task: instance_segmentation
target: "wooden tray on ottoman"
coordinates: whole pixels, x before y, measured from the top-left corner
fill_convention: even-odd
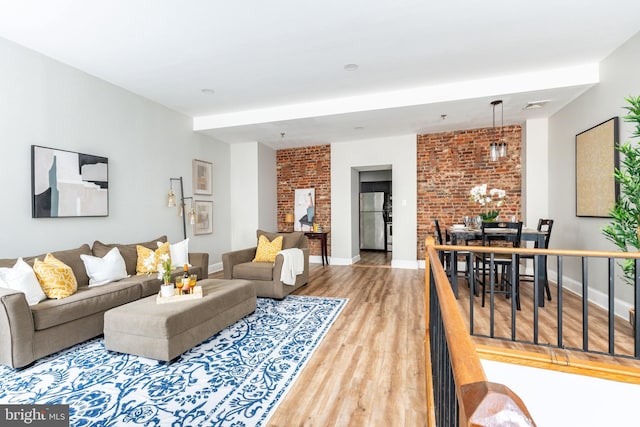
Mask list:
[[[195,285],[194,292],[189,294],[180,295],[177,293],[177,289],[174,288],[174,295],[168,297],[162,296],[161,290],[156,297],[156,303],[160,304],[178,302],[186,301],[203,298],[203,293],[202,286]]]

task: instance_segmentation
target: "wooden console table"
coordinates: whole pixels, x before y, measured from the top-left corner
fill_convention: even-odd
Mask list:
[[[316,239],[321,241],[321,256],[323,267],[326,260],[326,265],[329,265],[327,250],[327,240],[328,232],[305,232],[304,234],[310,239]]]

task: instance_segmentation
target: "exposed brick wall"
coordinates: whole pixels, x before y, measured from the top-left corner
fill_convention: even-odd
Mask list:
[[[495,134],[493,128],[487,128],[422,135],[417,136],[417,185],[418,189],[417,212],[417,237],[418,259],[424,259],[424,241],[427,236],[435,236],[433,220],[438,219],[442,229],[456,223],[462,223],[465,215],[478,215],[481,211],[480,206],[469,199],[469,192],[473,186],[487,183],[489,188],[502,188],[507,192],[505,204],[499,209],[502,218],[517,214],[521,219],[521,126],[504,126],[504,139],[508,146],[507,157],[496,162],[489,162],[489,145]]]
[[[277,218],[279,230],[290,230],[292,225],[284,223],[286,213],[293,213],[294,209],[295,189],[308,188],[315,188],[315,222],[321,226],[324,231],[330,231],[331,221],[331,145],[321,145],[309,147],[277,150],[276,156],[277,164]],[[321,252],[318,240],[310,240],[310,254],[320,256]],[[331,254],[331,236],[329,233],[328,242],[328,254]]]

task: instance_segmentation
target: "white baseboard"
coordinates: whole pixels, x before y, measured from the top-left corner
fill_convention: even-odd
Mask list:
[[[218,262],[220,263],[210,264],[208,267],[208,273],[210,274],[221,271],[223,270],[223,266],[222,262]]]
[[[420,262],[417,260],[392,260],[391,263],[391,268],[406,269],[419,269],[420,267]],[[422,268],[424,269],[424,260]]]
[[[589,287],[588,290],[588,301],[602,308],[606,311],[608,310],[608,295],[599,290]],[[614,314],[624,319],[629,319],[629,309],[632,308],[632,305],[624,301],[614,297]],[[582,286],[581,282],[565,276],[563,276],[563,289],[567,290],[581,297],[582,295]],[[549,279],[557,278],[557,271],[548,269]]]
[[[329,264],[331,265],[346,266],[351,265],[359,261],[361,256],[357,255],[356,257],[349,259],[351,258],[344,258],[330,257],[329,260]],[[321,261],[320,256],[312,256],[314,257],[310,257],[310,262],[312,262],[312,258],[317,258],[317,263],[321,263]]]
[[[322,257],[317,255],[310,255],[309,258],[309,262],[311,263],[318,264],[322,264]],[[333,264],[333,258],[331,257],[327,257],[328,259],[328,263],[329,265]]]

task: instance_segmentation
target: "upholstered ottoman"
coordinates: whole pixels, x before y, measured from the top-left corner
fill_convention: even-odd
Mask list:
[[[256,290],[252,282],[244,280],[205,279],[198,282],[203,291],[203,298],[160,304],[156,303],[156,295],[145,298],[108,310],[104,316],[104,341],[107,350],[137,355],[164,361],[171,361],[186,351],[252,312],[256,310]]]

